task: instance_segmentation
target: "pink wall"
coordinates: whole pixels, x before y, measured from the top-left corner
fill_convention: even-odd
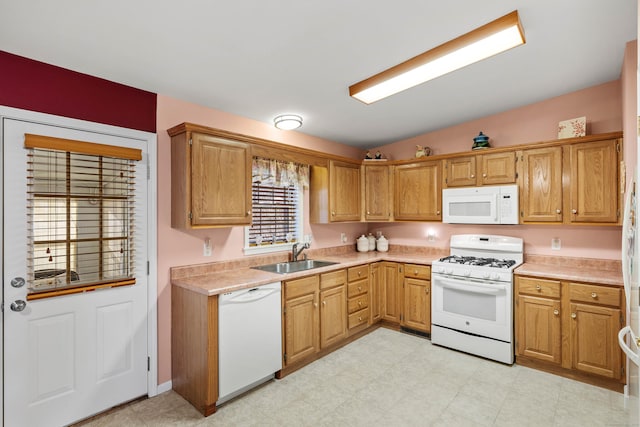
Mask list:
[[[481,131],[490,136],[492,147],[502,147],[511,145],[557,139],[557,122],[570,118],[587,116],[587,134],[603,133],[622,130],[622,104],[621,81],[617,80],[505,112],[394,143],[378,148],[395,159],[413,158],[416,144],[429,146],[438,154],[466,151],[470,150],[473,137]],[[391,244],[423,245],[447,248],[449,236],[453,234],[472,233],[501,234],[522,237],[525,243],[525,253],[547,255],[615,259],[620,259],[621,227],[578,227],[557,225],[549,226],[474,226],[432,223],[397,223],[393,224],[372,224],[369,231],[382,231],[390,240]],[[551,238],[561,238],[561,250],[551,250]],[[427,242],[427,234],[430,229],[437,236],[434,242]],[[627,82],[624,90],[630,90],[631,83]]]
[[[637,47],[637,40],[629,42],[626,46],[621,75],[623,116],[622,116],[624,135],[624,156],[626,167],[626,178],[628,183],[633,172],[637,166],[637,98],[637,62],[638,56]]]
[[[431,147],[434,154],[441,154],[466,151],[470,150],[475,136],[481,131],[490,137],[491,147],[500,147],[556,139],[558,121],[583,116],[587,116],[587,134],[595,134],[622,130],[621,80],[617,80],[589,88],[490,116],[432,132],[376,148],[394,159],[407,159],[415,157],[415,145],[421,145]]]
[[[171,167],[170,138],[165,130],[183,122],[189,122],[271,140],[282,143],[352,158],[359,159],[363,157],[363,151],[356,148],[310,136],[294,131],[279,131],[270,124],[256,121],[159,95],[157,107],[158,159],[158,357],[158,383],[163,383],[171,379],[171,332],[170,319],[171,307],[169,269],[173,266],[197,264],[243,257],[244,227],[239,227],[186,231],[171,229]],[[313,235],[312,248],[320,248],[340,245],[340,233],[345,232],[352,243],[359,234],[366,232],[367,224],[310,225],[307,218],[304,225],[305,233]],[[213,246],[213,256],[203,257],[203,246],[205,238],[210,238]],[[308,197],[306,197],[304,210],[308,213]]]

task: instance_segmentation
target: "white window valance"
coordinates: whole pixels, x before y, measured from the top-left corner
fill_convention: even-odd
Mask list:
[[[309,166],[296,163],[258,157],[254,157],[252,165],[252,182],[266,184],[281,187],[291,186],[299,188],[308,188],[309,184]]]

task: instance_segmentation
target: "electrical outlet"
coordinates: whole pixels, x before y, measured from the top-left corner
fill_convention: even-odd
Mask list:
[[[551,249],[554,250],[560,250],[561,248],[561,239],[559,238],[552,238],[551,243]]]
[[[347,243],[347,238],[346,233],[341,233],[340,238],[342,243]]]
[[[209,238],[206,238],[204,243],[203,252],[203,256],[208,257],[212,256],[212,247],[211,242]]]

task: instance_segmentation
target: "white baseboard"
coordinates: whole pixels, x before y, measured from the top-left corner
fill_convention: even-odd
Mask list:
[[[172,389],[172,382],[171,380],[164,383],[158,385],[157,389],[157,393],[160,394],[168,391]]]

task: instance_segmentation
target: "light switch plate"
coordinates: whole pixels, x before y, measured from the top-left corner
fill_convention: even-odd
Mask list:
[[[340,237],[342,243],[347,243],[347,238],[346,233],[342,233],[341,232]]]
[[[211,242],[209,238],[208,238],[206,239],[205,240],[203,250],[203,256],[208,257],[212,256],[212,247]]]

